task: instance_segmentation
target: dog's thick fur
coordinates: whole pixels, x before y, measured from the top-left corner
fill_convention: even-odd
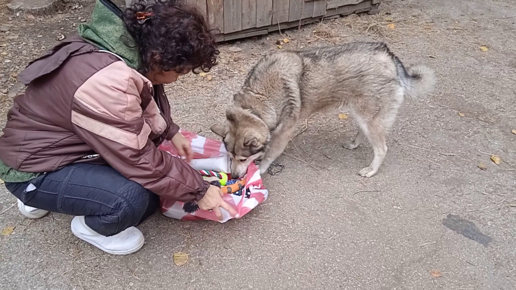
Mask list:
[[[337,110],[344,107],[348,108],[361,129],[352,142],[345,143],[344,147],[351,149],[358,147],[364,139],[368,140],[374,151],[374,158],[370,165],[359,172],[361,176],[370,177],[376,174],[387,152],[386,139],[387,133],[393,124],[405,95],[412,97],[424,97],[432,92],[436,82],[433,70],[424,66],[417,66],[406,68],[384,43],[350,43],[342,45],[296,51],[277,52],[264,57],[249,73],[241,90],[234,95],[234,103],[226,112],[227,120],[223,125],[212,125],[212,131],[222,137],[228,151],[232,158],[232,175],[242,176],[250,162],[261,158],[260,171],[264,174],[275,159],[283,152],[294,132],[299,121],[307,118],[314,113],[331,109]]]

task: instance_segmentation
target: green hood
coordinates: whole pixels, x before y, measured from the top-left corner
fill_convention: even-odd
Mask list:
[[[125,43],[132,44],[134,41],[127,31],[121,17],[114,12],[122,12],[115,6],[108,7],[110,1],[97,0],[89,24],[79,24],[78,31],[80,37],[89,42],[102,49],[107,50],[119,56],[125,60],[126,64],[134,69],[138,69],[139,59],[137,47],[128,47]]]

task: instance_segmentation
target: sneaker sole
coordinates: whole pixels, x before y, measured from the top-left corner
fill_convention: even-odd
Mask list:
[[[132,254],[140,250],[143,246],[146,240],[142,240],[141,243],[132,249],[120,251],[108,250],[103,248],[98,244],[96,243],[83,238],[78,235],[73,226],[71,228],[72,233],[78,238],[88,243],[89,244],[94,246],[100,250],[107,253],[114,255],[127,255]]]

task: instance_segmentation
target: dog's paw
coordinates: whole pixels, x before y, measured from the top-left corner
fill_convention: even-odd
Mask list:
[[[377,171],[370,167],[366,167],[359,171],[359,175],[363,177],[371,177],[375,175]]]
[[[343,149],[344,148],[350,150],[356,149],[360,144],[357,144],[353,141],[349,141],[342,144]]]

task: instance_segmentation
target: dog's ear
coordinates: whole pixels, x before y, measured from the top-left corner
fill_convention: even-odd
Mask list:
[[[236,121],[236,114],[235,110],[231,109],[227,109],[226,114],[226,119],[230,122],[235,123]]]
[[[226,127],[227,129],[226,125],[222,125],[218,124],[211,126],[211,128],[210,128],[212,132],[223,138],[226,136],[227,132]]]
[[[253,147],[256,148],[262,146],[258,140],[258,138],[255,134],[251,133],[248,133],[245,137],[244,141],[244,145],[249,147]]]

